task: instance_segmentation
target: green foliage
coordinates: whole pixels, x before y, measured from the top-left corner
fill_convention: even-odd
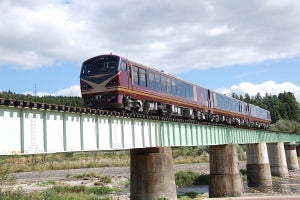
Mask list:
[[[247,181],[247,170],[245,169],[240,169],[240,172],[242,176],[242,180],[243,182]]]
[[[271,125],[270,128],[271,131],[282,132],[289,133],[300,134],[300,123],[295,121],[279,119],[276,123]]]
[[[279,96],[268,94],[266,94],[263,98],[260,93],[257,93],[257,95],[251,97],[246,93],[243,98],[243,96],[239,96],[235,94],[232,94],[232,97],[236,98],[241,100],[261,107],[270,111],[272,120],[272,124],[281,119],[291,120],[300,122],[300,105],[297,101],[293,93],[289,92],[284,92],[279,94],[277,95]]]
[[[53,186],[52,190],[57,193],[79,193],[96,194],[98,195],[103,194],[108,194],[116,190],[114,189],[109,187],[103,186],[97,187],[99,186],[91,187],[87,187],[83,185],[77,185],[75,186]]]
[[[209,153],[209,146],[198,146],[194,147],[177,147],[172,149],[173,151],[173,158],[175,158],[181,156],[198,156],[202,155],[206,153]]]
[[[44,200],[43,196],[39,193],[25,193],[22,191],[8,191],[4,192],[0,192],[0,199],[3,200],[33,200],[31,199],[38,200]]]
[[[51,180],[47,180],[49,181],[45,181],[37,183],[37,186],[44,187],[42,186],[55,185],[55,181]]]
[[[77,185],[73,186],[53,186],[53,188],[52,188],[55,192],[60,193],[65,193],[69,192],[72,193],[76,193],[85,192],[86,190],[86,186],[82,185]]]
[[[108,194],[116,190],[114,189],[109,187],[103,186],[99,187],[87,187],[87,190],[86,190],[88,194],[98,194],[96,195]]]
[[[175,174],[175,179],[176,185],[181,186],[199,185],[207,185],[209,182],[209,175],[205,174],[200,174],[195,172],[189,171],[180,171]]]
[[[195,199],[196,198],[200,197],[202,196],[195,192],[189,192],[182,194],[178,195],[178,198],[181,200]]]
[[[41,192],[42,198],[40,199],[45,200],[73,200],[77,199],[86,200],[96,200],[101,199],[103,198],[98,198],[98,196],[94,194],[87,194],[86,192],[82,192],[78,193],[65,191],[66,192],[57,192],[52,188],[47,190],[42,193]]]
[[[0,199],[9,200],[21,199],[24,200],[30,200],[32,199],[41,200],[43,199],[41,195],[36,193],[30,193],[28,194],[24,193],[21,189],[16,190],[14,189],[14,185],[16,181],[15,176],[11,175],[10,172],[10,168],[2,168],[4,167],[0,168]]]
[[[72,176],[69,177],[73,178],[77,178],[87,180],[94,178],[98,179],[95,183],[94,185],[103,185],[109,183],[113,182],[112,181],[111,177],[109,176],[102,176],[98,175],[94,172],[89,172],[91,173],[85,173]]]
[[[6,92],[0,92],[0,98],[12,99],[17,100],[29,101],[36,102],[44,103],[61,105],[78,107],[82,107],[83,105],[83,99],[80,97],[75,97],[57,96],[41,96],[43,97],[29,95],[17,94],[10,91]]]
[[[11,175],[10,172],[10,168],[8,167],[4,167],[6,168],[0,168],[0,191],[2,191],[2,188],[5,188],[5,186],[12,186],[16,181],[15,176]]]

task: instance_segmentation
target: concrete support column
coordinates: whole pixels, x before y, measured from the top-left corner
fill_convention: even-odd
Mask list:
[[[230,197],[243,196],[243,184],[240,171],[239,172],[236,144],[229,144],[225,145],[210,146],[210,174],[209,193],[209,197]]]
[[[297,154],[296,147],[296,145],[292,144],[286,144],[284,145],[285,151],[287,164],[288,170],[299,170],[299,166]]]
[[[266,143],[258,143],[254,144],[247,144],[247,178],[248,186],[251,187],[268,187],[272,186],[272,180],[270,167],[268,155],[267,147]]]
[[[271,143],[267,144],[269,160],[270,163],[271,173],[274,176],[285,177],[288,173],[287,165],[286,161],[286,157],[285,153],[284,146],[283,142],[280,142],[276,143]]]
[[[130,170],[131,174],[130,191],[130,200],[156,200],[160,198],[165,198],[169,200],[176,200],[177,198],[174,172],[173,165],[172,151],[170,147],[162,147],[158,148],[132,149],[130,151]]]

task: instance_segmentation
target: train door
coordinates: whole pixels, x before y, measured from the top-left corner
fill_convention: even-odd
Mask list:
[[[128,81],[127,86],[129,90],[131,90],[133,86],[132,81],[132,65],[129,63],[127,63],[127,67]]]
[[[209,89],[208,91],[208,111],[211,113],[213,113],[214,103],[213,98],[213,94]]]

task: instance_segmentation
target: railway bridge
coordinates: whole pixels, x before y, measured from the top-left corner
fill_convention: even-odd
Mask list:
[[[197,123],[193,121],[171,119],[102,111],[92,109],[12,100],[0,99],[0,155],[33,154],[84,151],[94,151],[130,149],[131,161],[131,199],[156,199],[161,198],[176,199],[176,189],[173,166],[171,147],[210,145],[210,183],[209,192],[210,197],[237,196],[243,196],[243,186],[241,176],[238,167],[236,144],[247,144],[247,163],[248,185],[252,187],[263,186],[272,187],[271,175],[282,176],[286,175],[289,169],[299,169],[295,144],[300,141],[300,135],[281,133],[276,133],[263,130],[257,130],[209,124]]]

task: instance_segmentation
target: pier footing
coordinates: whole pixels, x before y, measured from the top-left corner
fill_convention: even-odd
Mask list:
[[[284,145],[285,151],[287,164],[288,170],[299,170],[299,166],[297,154],[296,147],[296,145],[292,144],[286,144]]]
[[[272,180],[269,161],[267,147],[266,143],[256,143],[254,144],[247,144],[247,166],[246,164],[247,172],[247,182],[249,187],[271,187],[272,185]]]
[[[237,145],[233,144],[228,144],[226,145],[222,145],[210,146],[210,174],[209,193],[209,197],[232,197],[243,196],[243,184],[240,171],[238,165],[237,148],[236,150]]]
[[[287,175],[288,173],[286,158],[283,142],[280,142],[276,143],[269,143],[267,144],[269,160],[271,172],[272,175],[275,176],[283,177]]]
[[[173,165],[172,151],[170,147],[162,147],[158,148],[132,149],[130,151],[130,157],[131,155],[130,164],[131,179],[130,186],[130,199],[133,200],[156,200],[162,198],[170,200],[176,200],[177,198],[174,172]]]

